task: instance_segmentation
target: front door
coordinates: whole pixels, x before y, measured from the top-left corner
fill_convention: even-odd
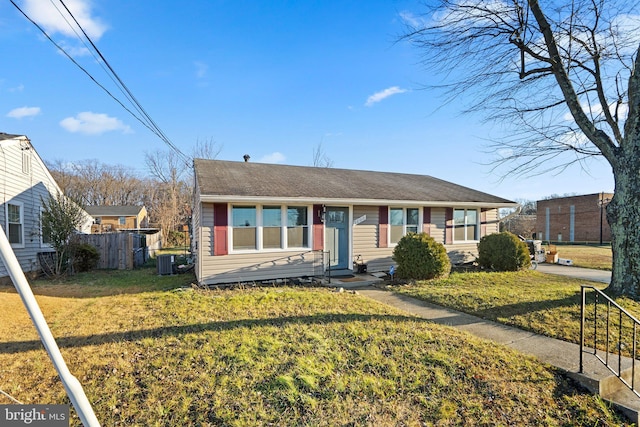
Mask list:
[[[350,269],[349,260],[349,229],[348,225],[349,215],[349,209],[341,207],[327,207],[325,217],[325,250],[329,252],[330,266],[332,270],[345,269]]]

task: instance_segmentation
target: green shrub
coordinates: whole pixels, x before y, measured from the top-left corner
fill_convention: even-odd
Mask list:
[[[76,272],[85,272],[94,269],[97,265],[100,258],[100,255],[97,249],[93,246],[87,243],[77,243],[72,245],[71,251],[73,255],[73,267]]]
[[[479,241],[478,248],[479,255],[478,260],[478,264],[482,267],[498,271],[516,271],[526,269],[531,265],[530,253],[527,244],[519,239],[515,234],[508,232],[502,232],[485,236]]]
[[[396,274],[398,278],[404,279],[421,280],[445,277],[448,275],[451,269],[451,264],[444,246],[425,233],[411,233],[403,236],[394,249],[393,254],[393,259],[397,265]]]

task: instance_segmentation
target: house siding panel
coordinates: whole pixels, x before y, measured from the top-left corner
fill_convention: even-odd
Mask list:
[[[259,281],[292,277],[299,277],[319,275],[323,274],[322,267],[322,252],[306,251],[287,251],[285,252],[271,252],[236,254],[220,256],[205,256],[202,260],[202,275],[199,281],[200,285],[213,285],[227,283],[233,283]]]
[[[445,242],[445,214],[446,208],[431,208],[431,218],[430,235],[438,242],[444,244]]]
[[[381,228],[379,225],[379,208],[375,206],[354,206],[353,211],[353,218],[360,218],[366,215],[366,220],[358,224],[353,226],[353,251],[354,257],[361,254],[361,259],[367,266],[368,271],[372,272],[381,271],[387,271],[393,262],[392,259],[393,248],[385,247],[378,247],[377,243],[380,239],[379,235]]]
[[[46,200],[50,192],[56,193],[59,189],[33,148],[28,143],[14,140],[5,140],[0,143],[0,189],[2,196],[2,204],[0,208],[0,222],[4,231],[7,225],[6,218],[7,203],[21,202],[23,209],[23,237],[24,247],[14,247],[14,252],[23,271],[27,272],[38,271],[40,267],[37,254],[41,252],[48,252],[53,251],[48,245],[41,245],[40,227],[41,198]],[[9,276],[4,265],[0,262],[0,277]],[[23,170],[23,154],[30,165]]]

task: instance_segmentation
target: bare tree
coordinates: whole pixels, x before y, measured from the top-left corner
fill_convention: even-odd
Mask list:
[[[58,160],[47,163],[47,167],[62,190],[67,196],[82,203],[87,206],[104,205],[143,205],[145,196],[144,187],[141,179],[137,177],[134,171],[124,166],[118,165],[113,166],[104,164],[96,160],[89,160],[73,163]]]
[[[213,138],[208,138],[210,139],[202,140],[198,139],[195,146],[193,150],[192,158],[215,159],[219,155],[222,150],[222,145],[217,143]]]
[[[441,72],[446,82],[442,85],[449,100],[459,100],[462,93],[470,100],[463,110],[486,113],[487,120],[500,121],[509,132],[492,146],[498,156],[494,166],[508,166],[508,173],[527,176],[565,168],[574,163],[584,166],[591,157],[603,157],[611,166],[615,182],[615,194],[607,209],[607,218],[612,230],[613,268],[609,292],[640,299],[640,158],[640,78],[639,74],[640,5],[637,1],[611,0],[573,0],[569,2],[544,2],[544,10],[537,0],[437,0],[426,5],[426,13],[420,16],[404,15],[408,30],[402,38],[419,47],[425,67]]]
[[[322,140],[313,150],[313,167],[324,167],[329,168],[333,167],[334,162],[331,158],[330,159],[324,150],[323,144]]]

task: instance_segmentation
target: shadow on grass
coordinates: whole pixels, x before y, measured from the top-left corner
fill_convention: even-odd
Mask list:
[[[141,269],[129,270],[97,270],[85,273],[79,273],[75,275],[56,279],[42,278],[28,281],[35,296],[45,296],[63,298],[89,298],[127,294],[136,294],[148,292],[160,292],[189,285],[195,282],[195,277],[192,272],[181,274],[159,276],[155,269],[146,267]],[[17,293],[15,288],[12,284],[0,285],[0,293]]]
[[[530,301],[498,306],[469,313],[486,319],[495,320],[499,318],[507,318],[529,314],[535,312],[553,310],[561,308],[565,308],[574,307],[578,319],[580,313],[581,297],[579,291],[574,294],[560,299],[550,300]]]
[[[427,320],[409,316],[373,314],[321,314],[309,316],[295,316],[261,319],[246,319],[175,326],[168,326],[148,329],[82,336],[57,337],[56,342],[60,348],[73,348],[123,342],[132,342],[147,338],[161,338],[169,336],[181,336],[187,334],[207,332],[220,332],[243,328],[250,328],[270,326],[282,327],[292,324],[304,324],[309,325],[333,323],[349,323],[358,321],[365,322],[375,320],[403,322],[407,321],[428,323]],[[0,354],[15,354],[44,348],[41,341],[37,340],[17,341],[0,342]]]

